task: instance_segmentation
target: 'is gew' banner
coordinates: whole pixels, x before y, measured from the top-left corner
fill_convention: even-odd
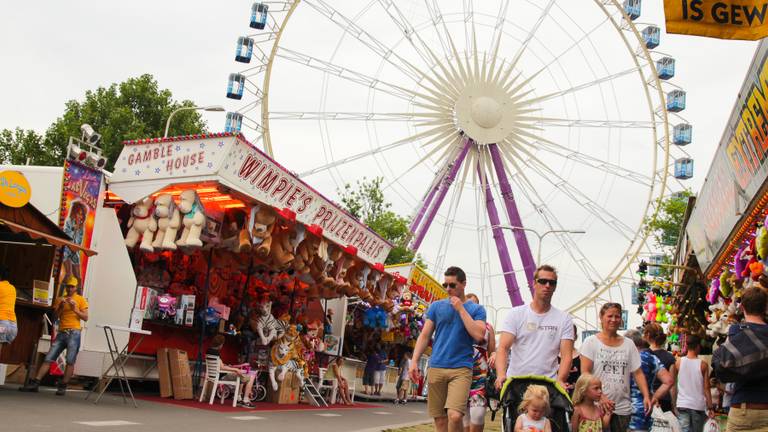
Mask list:
[[[667,33],[692,35],[726,39],[757,40],[768,36],[768,0],[727,0],[723,1],[711,0],[664,0],[666,25]]]
[[[90,249],[102,185],[103,173],[87,166],[67,159],[64,166],[59,224],[60,226],[73,242]],[[60,291],[69,276],[75,276],[78,281],[78,289],[82,293],[83,285],[86,274],[89,258],[82,251],[71,249],[65,246],[60,257],[60,270],[58,274],[57,286]]]

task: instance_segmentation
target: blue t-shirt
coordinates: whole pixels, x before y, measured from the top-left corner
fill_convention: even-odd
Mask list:
[[[381,361],[381,357],[379,353],[373,352],[368,356],[365,368],[365,372],[373,372],[377,370]]]
[[[652,421],[651,417],[645,415],[643,403],[643,396],[633,376],[631,378],[630,393],[632,408],[632,414],[630,420],[630,430],[650,430]],[[640,350],[641,367],[647,384],[649,389],[653,388],[657,375],[660,370],[665,368],[659,359],[652,352],[647,349]]]
[[[751,379],[747,381],[735,382],[733,388],[734,392],[731,401],[731,406],[735,406],[742,403],[768,403],[768,376],[763,378]],[[745,325],[752,329],[754,333],[768,335],[768,325],[749,323],[743,323],[740,325]],[[739,324],[734,324],[729,328],[728,335],[729,338],[741,331]]]
[[[430,367],[445,368],[460,368],[464,367],[472,369],[473,365],[473,346],[475,342],[467,331],[458,312],[454,310],[448,298],[431,304],[425,317],[435,323],[435,330],[432,348],[432,353],[429,363]],[[472,302],[468,302],[463,305],[473,320],[486,320],[486,310],[481,306]]]

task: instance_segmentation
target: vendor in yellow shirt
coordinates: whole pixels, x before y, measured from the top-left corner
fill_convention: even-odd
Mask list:
[[[15,312],[16,290],[14,286],[8,281],[10,272],[4,265],[0,265],[0,353],[5,344],[10,344],[15,338],[17,334],[17,322]]]
[[[63,396],[66,392],[67,385],[73,373],[78,352],[80,347],[81,321],[88,321],[88,303],[83,297],[77,294],[78,280],[71,275],[66,281],[66,294],[56,299],[54,303],[54,310],[59,322],[58,332],[44,361],[37,372],[36,378],[19,390],[37,393],[40,381],[47,374],[51,362],[55,361],[62,352],[66,349],[66,366],[64,375],[57,388],[56,395]]]

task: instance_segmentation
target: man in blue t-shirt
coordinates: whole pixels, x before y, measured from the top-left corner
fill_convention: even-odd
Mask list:
[[[410,378],[416,383],[419,379],[417,365],[433,334],[432,351],[427,375],[428,393],[427,399],[429,415],[434,419],[436,432],[463,430],[463,417],[466,411],[467,400],[472,379],[473,353],[473,345],[484,338],[486,314],[484,307],[472,302],[465,303],[466,276],[463,270],[457,267],[449,267],[446,271],[443,286],[449,294],[449,298],[432,303],[427,312],[425,323],[416,343],[409,371]]]

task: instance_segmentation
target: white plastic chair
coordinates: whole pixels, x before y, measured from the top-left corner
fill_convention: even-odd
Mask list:
[[[224,381],[220,380],[221,370],[221,362],[219,356],[210,355],[206,355],[206,374],[201,391],[199,399],[199,403],[203,400],[208,383],[212,385],[210,398],[209,399],[209,405],[212,405],[214,399],[219,385],[232,386],[234,389],[233,402],[231,406],[236,407],[238,400],[239,402],[240,377],[237,375],[234,381]],[[224,398],[223,392],[220,403],[223,404]]]

